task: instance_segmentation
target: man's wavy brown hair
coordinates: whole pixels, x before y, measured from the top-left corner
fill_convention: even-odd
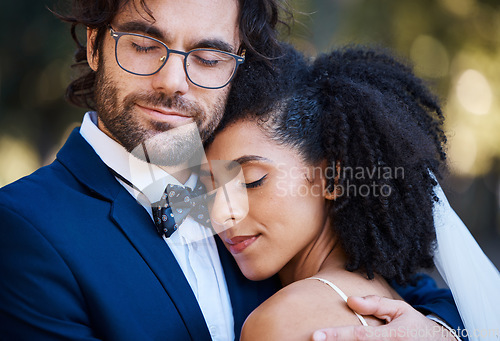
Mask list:
[[[71,9],[65,13],[54,12],[61,20],[71,23],[71,34],[76,44],[75,63],[73,67],[76,71],[78,76],[67,86],[66,97],[69,102],[78,106],[95,110],[94,86],[96,74],[89,66],[87,59],[86,45],[77,37],[77,27],[82,26],[97,30],[94,53],[98,53],[101,48],[108,26],[124,6],[133,1],[137,10],[142,9],[154,22],[154,13],[149,9],[145,0],[74,0]],[[245,49],[247,59],[261,59],[268,60],[274,57],[279,52],[278,32],[277,27],[280,23],[288,27],[287,22],[293,18],[286,0],[238,0],[239,6],[239,25],[241,44],[238,53]]]

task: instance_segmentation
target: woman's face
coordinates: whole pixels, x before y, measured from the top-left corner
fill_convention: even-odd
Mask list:
[[[284,267],[299,263],[310,251],[317,241],[322,231],[329,228],[327,223],[325,201],[323,194],[324,185],[322,167],[305,164],[295,150],[289,147],[280,145],[270,139],[264,134],[255,122],[241,121],[230,126],[217,135],[214,141],[206,151],[211,173],[204,169],[201,177],[208,190],[213,189],[211,212],[212,223],[228,250],[232,253],[244,275],[251,280],[261,280],[276,274]]]

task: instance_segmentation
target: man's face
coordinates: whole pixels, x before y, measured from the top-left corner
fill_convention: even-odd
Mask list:
[[[115,40],[107,33],[97,58],[92,58],[94,31],[88,30],[88,58],[90,66],[98,73],[95,93],[100,129],[131,151],[147,140],[161,133],[161,138],[155,139],[156,153],[163,153],[175,163],[180,164],[190,156],[190,141],[198,134],[192,123],[196,123],[203,141],[210,136],[222,117],[229,86],[219,89],[205,89],[192,84],[186,76],[183,65],[183,55],[171,54],[163,68],[156,74],[149,76],[140,76],[131,74],[120,68],[115,59]],[[238,5],[236,0],[217,0],[213,1],[199,0],[147,0],[147,4],[155,20],[153,21],[137,2],[132,1],[118,13],[111,24],[115,31],[141,34],[151,36],[164,42],[169,48],[182,51],[189,51],[196,48],[215,48],[222,45],[230,47],[232,53],[236,53],[240,44],[238,25]]]

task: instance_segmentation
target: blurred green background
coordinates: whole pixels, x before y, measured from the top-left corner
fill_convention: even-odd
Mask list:
[[[498,268],[500,264],[500,0],[292,0],[296,21],[290,37],[284,37],[310,56],[337,46],[352,43],[372,43],[391,48],[414,64],[417,74],[426,80],[442,100],[447,117],[446,128],[449,141],[448,151],[451,174],[442,184],[452,205]],[[75,46],[69,34],[69,25],[59,21],[45,8],[56,6],[56,0],[2,1],[0,7],[1,37],[0,60],[0,186],[7,184],[50,162],[70,131],[81,122],[84,110],[69,105],[64,99],[65,88],[72,76],[70,67]],[[69,1],[58,0],[59,9],[69,5]]]

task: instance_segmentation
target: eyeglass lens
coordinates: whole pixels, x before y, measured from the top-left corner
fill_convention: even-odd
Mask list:
[[[117,44],[117,59],[122,68],[130,72],[141,75],[150,75],[156,73],[165,63],[169,56],[166,46],[156,40],[143,36],[131,34],[124,34],[119,37]],[[195,84],[206,87],[219,87],[225,85],[232,77],[236,67],[236,59],[232,56],[223,52],[207,49],[196,49],[189,52],[185,61],[185,67],[188,78]]]

